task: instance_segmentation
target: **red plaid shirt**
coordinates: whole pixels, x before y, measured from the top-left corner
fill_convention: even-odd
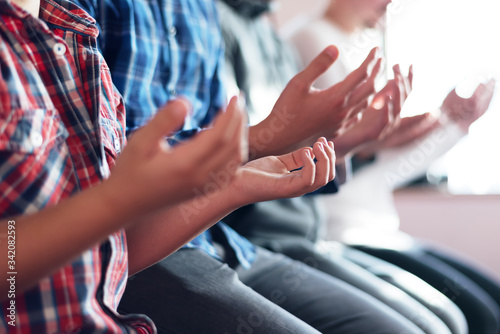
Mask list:
[[[107,177],[117,155],[125,143],[124,129],[125,116],[121,98],[112,84],[108,68],[96,48],[97,29],[92,18],[73,4],[63,1],[42,0],[39,20],[5,0],[0,1],[0,218],[5,219],[12,216],[35,212],[96,184]],[[16,327],[7,325],[8,301],[0,306],[0,332],[25,333],[146,333],[156,331],[148,317],[137,315],[122,316],[117,314],[116,309],[126,284],[127,274],[127,251],[125,233],[121,231],[108,237],[105,242],[90,249],[53,275],[40,281],[37,286],[16,296]]]

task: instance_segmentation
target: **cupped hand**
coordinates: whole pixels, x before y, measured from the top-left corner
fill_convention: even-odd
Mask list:
[[[463,98],[458,95],[455,89],[451,91],[445,99],[441,107],[442,112],[452,121],[459,125],[463,131],[468,132],[470,125],[482,116],[488,108],[494,93],[496,83],[494,79],[490,79],[486,84],[482,83],[478,86],[473,94],[470,98]]]
[[[235,196],[239,205],[282,198],[297,197],[316,190],[334,179],[335,175],[335,153],[333,143],[321,137],[312,147],[302,148],[291,153],[279,156],[270,156],[251,161],[242,166],[233,184]]]
[[[285,153],[301,147],[312,145],[317,138],[324,137],[331,139],[337,136],[347,123],[354,118],[368,106],[368,101],[375,91],[375,80],[380,70],[381,60],[377,54],[377,48],[373,49],[360,67],[352,72],[345,80],[327,89],[319,90],[313,87],[315,81],[322,74],[335,62],[338,56],[338,48],[330,46],[311,62],[309,66],[293,78],[286,87],[267,118],[252,128],[250,134],[250,145],[255,157]],[[271,142],[265,142],[264,137],[268,138],[272,136]]]
[[[130,215],[140,215],[176,204],[193,197],[204,194],[207,188],[211,191],[228,186],[243,162],[247,159],[246,124],[245,114],[238,107],[237,98],[232,98],[225,113],[220,113],[211,129],[201,132],[192,139],[172,148],[166,144],[165,137],[170,135],[182,126],[190,105],[181,100],[172,101],[159,111],[149,123],[135,133],[118,159],[109,179],[103,183],[111,206],[130,211]]]
[[[349,154],[354,154],[362,150],[376,150],[382,141],[396,129],[400,122],[400,113],[407,98],[411,91],[413,71],[411,66],[407,77],[402,75],[398,64],[393,67],[394,75],[394,79],[389,80],[383,89],[377,93],[369,106],[358,121],[353,124],[351,128],[339,135],[334,141],[338,158],[342,158]]]

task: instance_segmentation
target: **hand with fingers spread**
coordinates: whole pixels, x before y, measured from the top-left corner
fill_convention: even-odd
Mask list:
[[[343,81],[327,89],[319,90],[313,87],[314,81],[335,62],[338,56],[338,48],[329,45],[319,56],[315,58],[307,68],[295,76],[289,83],[276,103],[270,115],[260,123],[250,128],[249,143],[252,158],[261,157],[267,155],[286,153],[303,146],[311,146],[316,138],[323,137],[331,139],[337,136],[344,128],[353,119],[368,106],[368,100],[375,91],[374,85],[381,66],[381,60],[377,55],[377,48],[373,49],[359,68],[355,70]]]
[[[402,118],[397,127],[378,144],[376,148],[364,149],[361,153],[364,155],[370,155],[374,154],[376,150],[399,147],[403,146],[424,137],[432,131],[443,125],[447,118],[461,127],[464,132],[468,132],[469,126],[476,120],[484,114],[488,107],[493,95],[495,84],[495,80],[491,80],[486,84],[480,84],[474,93],[470,98],[466,99],[459,97],[455,90],[449,93],[441,108],[443,113],[441,119],[432,113],[427,113],[410,117]]]
[[[112,170],[110,179],[103,183],[108,192],[108,197],[114,204],[131,211],[131,215],[153,211],[183,201],[203,192],[205,183],[212,181],[218,187],[227,186],[234,177],[239,167],[246,159],[246,118],[238,106],[237,99],[233,97],[228,106],[226,112],[220,114],[211,129],[202,132],[189,141],[170,148],[164,139],[183,124],[189,106],[181,100],[170,102],[145,126],[134,134]],[[213,176],[223,173],[226,181],[223,185],[213,180]]]
[[[239,196],[239,205],[282,198],[297,197],[316,190],[334,179],[335,175],[335,154],[333,142],[327,140],[323,137],[314,143],[313,147],[302,148],[291,153],[279,156],[270,156],[251,161],[241,167],[240,172],[234,181],[235,198]]]
[[[494,79],[490,79],[486,84],[482,83],[478,86],[473,94],[470,98],[463,98],[458,95],[455,89],[449,93],[449,94],[445,99],[441,107],[443,114],[461,127],[463,131],[468,132],[470,125],[483,115],[488,108],[494,93],[496,83]]]
[[[337,157],[341,158],[349,154],[354,154],[362,150],[374,152],[378,150],[383,140],[393,132],[398,126],[400,122],[400,114],[405,101],[411,91],[413,75],[412,66],[407,77],[403,76],[398,65],[393,66],[394,78],[390,80],[382,90],[376,94],[370,105],[362,115],[361,119],[345,132],[340,135],[334,140],[336,148]]]

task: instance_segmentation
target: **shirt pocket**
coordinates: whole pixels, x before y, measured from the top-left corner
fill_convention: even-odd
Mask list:
[[[68,132],[54,110],[47,109],[11,110],[7,115],[0,113],[0,192],[4,195],[0,197],[0,218],[35,212],[49,205],[55,204],[63,197],[70,196],[75,187],[75,183],[66,143]]]
[[[40,154],[51,149],[55,145],[65,140],[68,136],[68,132],[62,123],[59,117],[54,110],[38,108],[38,109],[21,110],[21,109],[14,110],[4,117],[0,118],[0,151],[7,151],[28,154]]]

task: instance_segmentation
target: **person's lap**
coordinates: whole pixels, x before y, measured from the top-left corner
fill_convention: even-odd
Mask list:
[[[421,332],[416,326],[401,315],[372,297],[342,281],[328,275],[302,263],[291,259],[283,255],[271,252],[262,248],[258,248],[256,261],[250,270],[246,270],[239,267],[236,270],[242,282],[294,315],[310,324],[323,333],[406,333]]]
[[[188,249],[181,250],[152,267],[134,276],[130,280],[119,308],[121,313],[142,312],[154,319],[160,333],[317,333],[304,322],[310,323],[324,333],[422,333],[417,327],[396,312],[364,293],[340,281],[303,264],[280,255],[258,248],[257,259],[249,271],[236,266],[236,271],[198,250]]]
[[[449,253],[443,250],[432,247],[421,245],[423,251],[432,256],[442,261],[460,272],[469,278],[479,286],[491,296],[500,307],[500,282],[495,280],[478,268],[475,265],[460,257]]]
[[[437,294],[447,301],[437,304],[435,298],[426,301],[425,306],[403,290],[378,277],[372,273],[344,257],[345,246],[329,242],[322,244],[319,250],[315,247],[314,243],[304,239],[285,239],[277,240],[264,244],[265,247],[299,261],[339,279],[361,290],[374,297],[395,310],[417,325],[426,333],[445,333],[449,332],[456,333],[467,333],[467,327],[464,316],[456,306],[444,296],[434,290],[435,294],[430,295],[428,290],[433,288],[428,285],[423,298],[428,298]],[[428,305],[433,305],[433,311],[439,311],[439,316],[429,310]],[[402,269],[392,266],[401,274]]]
[[[414,274],[444,294],[458,306],[463,311],[468,323],[470,333],[500,333],[500,308],[492,297],[483,289],[471,279],[458,270],[437,257],[427,252],[420,245],[408,250],[399,250],[384,248],[379,248],[364,246],[357,246],[357,248],[371,255],[394,264]]]
[[[199,250],[193,249],[182,249],[155,265],[131,277],[119,307],[119,312],[123,314],[134,313],[142,313],[148,315],[155,323],[159,333],[177,333],[181,334],[196,333],[250,333],[254,332],[281,333],[318,333],[314,329],[258,294],[240,282],[234,270]]]

